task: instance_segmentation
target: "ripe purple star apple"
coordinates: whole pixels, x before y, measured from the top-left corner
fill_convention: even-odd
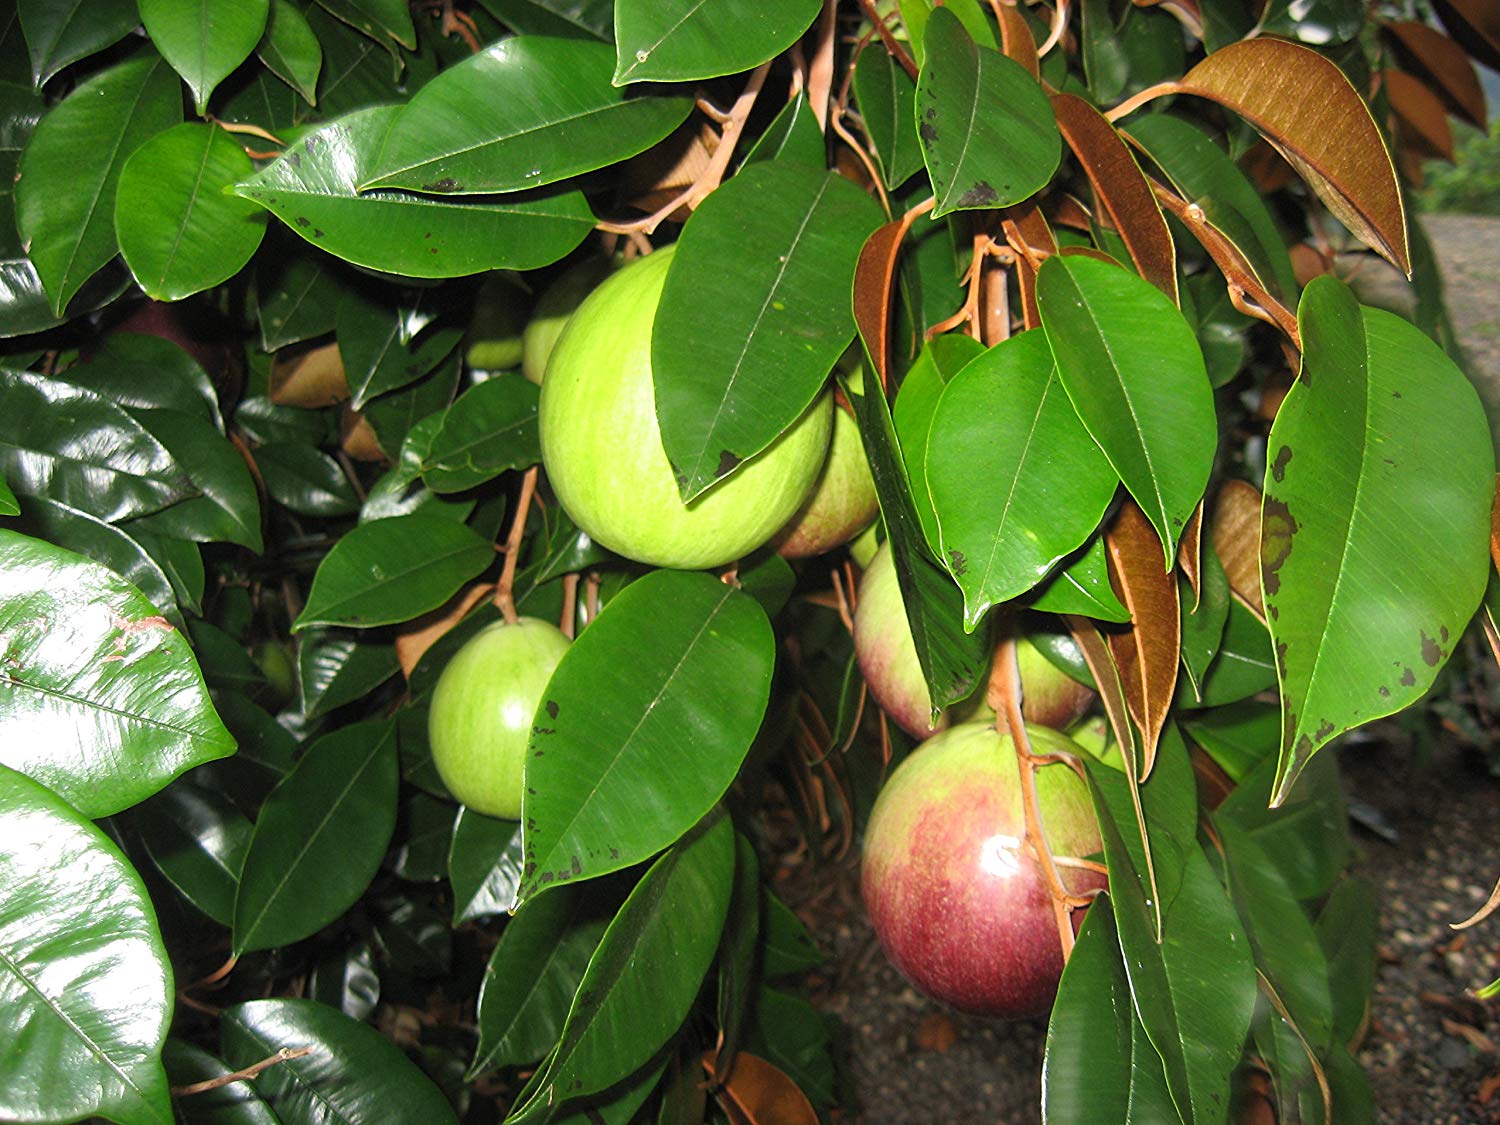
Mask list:
[[[876,702],[892,720],[915,738],[923,738],[964,719],[992,714],[979,697],[952,706],[933,721],[930,697],[918,659],[888,541],[879,547],[861,579],[854,618],[854,644],[862,674]],[[1016,642],[1023,697],[1023,713],[1027,721],[1056,729],[1066,728],[1082,716],[1094,699],[1094,692],[1053,665],[1035,646],[1023,637]]]
[[[514,623],[498,622],[475,634],[449,659],[434,690],[429,715],[429,738],[434,765],[453,796],[466,806],[485,815],[514,819],[521,813],[523,763],[535,713],[552,674],[571,642],[555,625],[525,616]]]
[[[875,931],[890,961],[922,992],[961,1011],[996,1018],[1031,1018],[1048,1012],[1054,999],[1063,964],[1051,894],[1035,855],[1023,841],[1025,824],[1014,743],[988,723],[972,722],[953,727],[925,741],[895,769],[878,796],[864,835],[861,880],[862,894]],[[1050,764],[1036,770],[1039,813],[1050,850],[1056,856],[1084,858],[1103,850],[1087,785],[1065,764]],[[1068,892],[1080,895],[1106,885],[1104,875],[1076,867],[1059,870]],[[1079,751],[1066,737],[1046,728],[1027,726],[1033,752]]]
[[[792,517],[808,494],[826,457],[832,425],[832,395],[824,392],[774,442],[691,502],[683,504],[672,468],[663,449],[656,413],[651,353],[652,326],[674,248],[667,247],[623,267],[592,292],[569,320],[548,363],[538,410],[541,447],[546,476],[563,507],[578,526],[600,544],[635,561],[661,567],[700,569],[727,565],[763,544]]]

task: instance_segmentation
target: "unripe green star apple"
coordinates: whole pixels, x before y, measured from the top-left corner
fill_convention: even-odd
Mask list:
[[[520,817],[525,754],[536,711],[551,675],[571,642],[558,628],[541,620],[523,617],[513,624],[501,622],[488,626],[465,643],[448,661],[434,690],[429,715],[429,738],[434,765],[453,796],[469,808],[486,815],[512,819]]]
[[[832,424],[830,394],[823,394],[769,446],[687,505],[682,502],[671,466],[663,449],[656,415],[651,356],[652,326],[673,250],[670,246],[627,265],[599,286],[575,312],[549,360],[538,407],[541,448],[548,480],[566,512],[594,541],[634,561],[662,567],[701,569],[729,564],[766,542],[793,515],[808,494],[826,455]]]
[[[981,695],[950,708],[932,722],[930,698],[908,622],[888,541],[879,547],[861,579],[854,618],[854,641],[861,672],[875,701],[891,719],[915,738],[923,738],[965,718],[989,715]],[[1066,728],[1079,718],[1092,702],[1095,693],[1057,668],[1024,637],[1017,640],[1017,659],[1021,674],[1023,711],[1026,721],[1054,728]]]
[[[834,411],[833,432],[827,457],[812,492],[793,518],[778,534],[776,541],[778,553],[789,559],[814,557],[846,544],[873,520],[879,509],[873,480],[864,452],[857,424],[846,410],[839,408]]]
[[[612,260],[606,257],[596,256],[585,259],[567,270],[539,298],[526,325],[522,339],[521,371],[528,380],[540,385],[550,356],[561,333],[580,304],[609,274],[614,267]]]
[[[965,723],[925,741],[896,768],[879,793],[864,835],[861,890],[874,929],[891,961],[920,991],[961,1011],[997,1018],[1028,1018],[1047,1013],[1054,999],[1063,964],[1051,893],[1033,852],[1023,841],[1025,823],[1014,743],[988,723]],[[1101,851],[1100,835],[1087,786],[1067,765],[1040,766],[1035,773],[1040,819],[1053,855],[1082,859]],[[1044,728],[1027,726],[1034,753],[1078,752],[1066,737]],[[1062,867],[1063,886],[1073,895],[1104,887],[1105,877],[1084,868]]]
[[[476,298],[475,311],[469,328],[466,361],[469,367],[481,370],[505,370],[513,368],[522,361],[523,345],[522,333],[526,320],[526,306],[529,298],[511,278],[503,273],[491,273],[483,282]]]

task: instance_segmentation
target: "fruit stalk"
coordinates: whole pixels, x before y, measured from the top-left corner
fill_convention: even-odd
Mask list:
[[[507,624],[516,624],[518,617],[513,596],[513,585],[525,526],[536,487],[539,471],[537,466],[531,466],[523,476],[520,494],[504,548],[505,560],[501,578],[497,584],[493,600]]]

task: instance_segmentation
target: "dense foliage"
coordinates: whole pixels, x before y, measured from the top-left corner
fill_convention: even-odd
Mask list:
[[[929,711],[976,706],[1015,741],[1022,785],[1041,767],[1021,723],[1018,638],[1100,696],[1063,765],[1087,778],[1101,835],[1108,891],[1090,907],[1064,892],[1033,809],[1022,840],[1050,881],[1065,969],[1050,1017],[1042,1091],[1047,1120],[1224,1122],[1268,1099],[1280,1121],[1369,1121],[1374,1107],[1353,1053],[1368,1021],[1377,909],[1351,858],[1333,740],[1421,699],[1482,605],[1489,568],[1495,457],[1480,401],[1451,357],[1435,263],[1402,195],[1458,116],[1483,128],[1486,108],[1469,58],[1500,59],[1482,0],[1440,0],[1443,30],[1359,0],[1163,0],[1159,4],[791,0],[90,0],[4,0],[0,12],[0,1025],[0,1118],[19,1121],[817,1121],[841,1104],[828,1023],[800,990],[817,944],[768,879],[792,827],[828,879],[857,842],[886,770],[915,744],[868,699],[851,635],[861,559],[886,542]],[[861,443],[881,516],[863,540],[789,563],[770,545],[713,570],[657,568],[612,552],[557,500],[544,468],[589,400],[551,417],[540,360],[572,306],[617,265],[671,245],[644,348],[670,502],[712,506],[812,410]],[[532,716],[519,820],[487,816],[454,802],[433,760],[427,713],[449,658],[483,628],[524,613],[573,636]],[[1413,280],[1413,321],[1364,306],[1331,271],[1337,254],[1380,255]],[[591,466],[648,496],[641,443],[591,417]],[[562,338],[574,367],[610,356],[608,320]]]

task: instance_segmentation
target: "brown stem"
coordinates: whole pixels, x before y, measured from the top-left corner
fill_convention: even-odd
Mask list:
[[[1167,81],[1145,88],[1103,114],[1112,123],[1122,119],[1143,105],[1159,97],[1182,92],[1179,83],[1172,81]]]
[[[912,56],[892,34],[884,19],[879,15],[873,0],[860,0],[861,7],[879,34],[886,49],[892,57],[908,74],[915,82],[919,76],[919,70]]]
[[[735,151],[741,133],[763,86],[771,65],[769,61],[756,68],[722,126],[719,143],[702,173],[683,192],[643,219],[625,223],[599,222],[598,229],[623,234],[652,234],[659,225],[682,207],[692,209],[721,184]]]
[[[188,986],[195,989],[204,987],[218,983],[232,971],[237,962],[237,955],[231,955],[218,969]]]
[[[598,616],[600,605],[600,589],[601,579],[597,573],[590,573],[585,581],[585,622],[590,625]]]
[[[1065,33],[1069,15],[1069,0],[1057,0],[1052,22],[1048,37],[1042,45],[1038,47],[1037,54],[1039,61],[1060,43]]]
[[[843,111],[836,106],[829,119],[829,125],[837,136],[850,148],[861,162],[877,192],[882,207],[887,217],[891,215],[890,201],[872,158],[864,148],[844,126],[842,122]]]
[[[812,61],[808,69],[807,88],[808,101],[821,131],[825,131],[829,116],[830,96],[833,84],[834,60],[837,20],[837,0],[824,0],[822,16],[818,26],[816,46]]]
[[[1023,841],[1030,846],[1050,893],[1064,964],[1068,960],[1075,942],[1071,916],[1075,898],[1066,888],[1047,842],[1039,808],[1034,771],[1038,768],[1037,756],[1033,755],[1021,710],[1021,684],[1014,637],[1003,642],[997,650],[996,665],[991,677],[987,700],[997,710],[996,729],[1010,734],[1015,749],[1025,822]]]
[[[493,600],[507,624],[515,624],[519,619],[514,603],[513,588],[526,521],[535,491],[539,471],[537,466],[531,466],[524,475],[516,510],[513,516],[507,540],[503,549],[506,557],[502,575],[496,586]]]
[[[982,294],[987,292],[988,296],[982,300],[981,341],[988,345],[993,345],[1010,337],[1010,320],[1008,287],[1009,269],[1001,264],[982,271]],[[1006,257],[1010,257],[1010,250],[1006,247]],[[995,245],[991,240],[991,248]]]
[[[574,639],[575,635],[577,600],[577,592],[579,580],[579,575],[575,572],[563,576],[563,604],[561,618],[560,629],[569,640]]]
[[[309,1046],[296,1048],[282,1048],[273,1055],[241,1070],[186,1086],[172,1087],[170,1092],[174,1096],[187,1096],[218,1089],[236,1082],[252,1080],[271,1067],[284,1062],[311,1054],[315,1048]]]
[[[335,456],[360,503],[363,504],[366,498],[366,491],[359,480],[357,473],[353,464],[347,453],[340,449],[335,452]]]

